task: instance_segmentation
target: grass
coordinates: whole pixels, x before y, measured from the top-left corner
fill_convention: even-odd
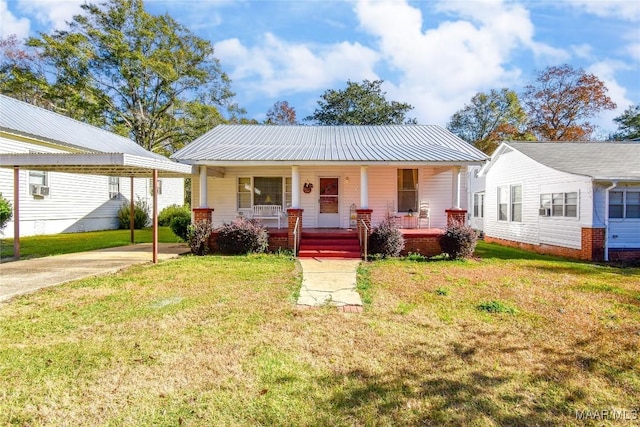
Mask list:
[[[79,252],[112,247],[122,246],[130,244],[130,230],[106,230],[80,233],[67,233],[51,235],[44,235],[21,237],[20,242],[20,248],[21,258],[24,259],[69,253]],[[5,260],[13,257],[13,239],[0,239],[0,259]],[[169,227],[158,227],[158,242],[171,243],[181,240],[172,233]],[[135,230],[134,238],[136,243],[150,243],[152,239],[152,228],[146,228],[141,230]]]
[[[359,268],[359,287],[367,296],[363,314],[342,314],[329,307],[300,311],[294,305],[301,278],[295,263],[289,256],[187,257],[158,264],[135,267],[111,276],[79,281],[15,299],[0,308],[0,425],[185,425],[198,426],[399,425],[416,426],[439,425],[616,425],[608,420],[576,420],[576,410],[638,410],[640,388],[640,271],[537,257],[510,248],[510,260],[502,248],[482,243],[473,261],[379,260]],[[482,312],[477,306],[493,300],[518,309],[514,314]]]

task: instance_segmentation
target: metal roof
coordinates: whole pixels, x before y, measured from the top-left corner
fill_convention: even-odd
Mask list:
[[[285,126],[263,125],[219,125],[174,154],[172,158],[184,163],[195,164],[231,164],[252,162],[264,164],[277,163],[363,163],[389,162],[424,163],[481,163],[489,157],[442,127],[431,125],[355,126]]]
[[[28,169],[29,167],[53,171],[113,175],[147,175],[156,168],[162,176],[183,176],[191,174],[191,167],[174,162],[163,156],[150,152],[129,139],[59,114],[0,94],[0,131],[10,137],[26,138],[35,142],[51,144],[69,153],[31,153],[1,154],[0,167],[9,167],[18,166]]]
[[[557,170],[604,180],[617,179],[628,179],[635,180],[640,179],[640,143],[634,142],[562,142],[532,143],[508,142],[504,144],[519,151],[537,162]]]

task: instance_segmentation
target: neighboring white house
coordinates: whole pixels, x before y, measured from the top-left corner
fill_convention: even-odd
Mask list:
[[[640,144],[631,142],[586,143],[533,143],[508,142],[502,143],[476,177],[472,177],[470,199],[476,203],[470,209],[472,226],[483,230],[487,240],[520,247],[539,252],[592,260],[611,259],[640,259]]]
[[[408,227],[428,227],[427,222],[416,224],[421,203],[429,203],[431,228],[447,228],[447,210],[465,211],[466,207],[466,168],[471,165],[482,165],[488,156],[440,126],[286,126],[220,125],[174,154],[174,160],[200,167],[200,180],[193,179],[192,206],[213,209],[213,226],[231,221],[239,215],[252,216],[255,206],[274,205],[286,212],[287,208],[301,210],[303,228],[350,228],[355,226],[356,210],[369,210],[371,223],[375,225],[391,214],[397,216]]]
[[[123,203],[127,203],[131,196],[131,176],[106,176],[101,174],[105,166],[95,165],[96,175],[87,174],[86,165],[81,174],[56,172],[56,163],[64,163],[64,157],[85,153],[90,154],[105,154],[115,158],[117,154],[137,159],[148,167],[156,163],[162,165],[173,163],[167,159],[149,152],[128,139],[44,109],[4,96],[0,94],[0,154],[4,168],[0,168],[0,193],[14,205],[14,171],[8,168],[15,157],[24,165],[24,153],[34,157],[39,154],[55,154],[53,164],[42,166],[43,170],[20,167],[19,172],[20,236],[111,229],[118,227],[117,212]],[[158,183],[158,210],[173,204],[183,205],[184,201],[184,179],[161,177]],[[146,201],[152,206],[152,178],[134,178],[135,197]],[[14,237],[14,225],[11,221],[2,232],[2,237]],[[64,170],[73,170],[72,166]]]

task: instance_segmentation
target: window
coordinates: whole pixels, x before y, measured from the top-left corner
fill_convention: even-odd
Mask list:
[[[473,211],[473,216],[479,218],[483,218],[484,216],[484,205],[485,193],[483,192],[479,192],[474,194]]]
[[[640,191],[611,191],[609,194],[609,218],[640,218]]]
[[[290,176],[286,178],[280,177],[239,177],[237,183],[237,205],[238,209],[250,209],[254,205],[271,205],[282,206],[284,202],[290,207],[291,201],[292,185]]]
[[[238,178],[238,209],[247,209],[251,208],[251,189],[252,191],[251,182],[251,178]]]
[[[634,192],[626,191],[626,203],[625,218],[640,218],[640,192]]]
[[[515,185],[511,187],[511,221],[518,222],[522,222],[522,185]]]
[[[39,198],[49,195],[48,182],[48,174],[43,171],[34,171],[30,170],[28,178],[29,182],[28,188],[29,194],[36,196]]]
[[[498,220],[503,221],[508,221],[508,205],[509,191],[507,186],[500,186],[497,193],[498,201]]]
[[[157,181],[157,194],[160,195],[162,194],[162,181],[163,180],[159,179]],[[150,179],[149,182],[149,194],[152,195],[153,195],[153,179]]]
[[[418,169],[398,169],[397,173],[398,205],[398,212],[407,212],[410,210],[417,213],[418,189]]]
[[[569,192],[567,193],[548,193],[540,195],[540,208],[539,215],[542,216],[567,217],[578,217],[578,192]]]
[[[119,197],[120,190],[119,187],[119,177],[114,177],[110,176],[108,179],[108,184],[109,198],[111,199],[115,199]]]

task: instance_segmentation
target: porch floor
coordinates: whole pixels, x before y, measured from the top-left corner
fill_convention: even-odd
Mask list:
[[[443,234],[446,230],[435,228],[401,228],[400,230],[403,236],[417,237],[420,236],[435,236]],[[357,229],[327,228],[303,228],[302,232],[306,234],[344,235],[357,234]],[[269,234],[272,236],[287,236],[288,231],[287,228],[268,228]]]

